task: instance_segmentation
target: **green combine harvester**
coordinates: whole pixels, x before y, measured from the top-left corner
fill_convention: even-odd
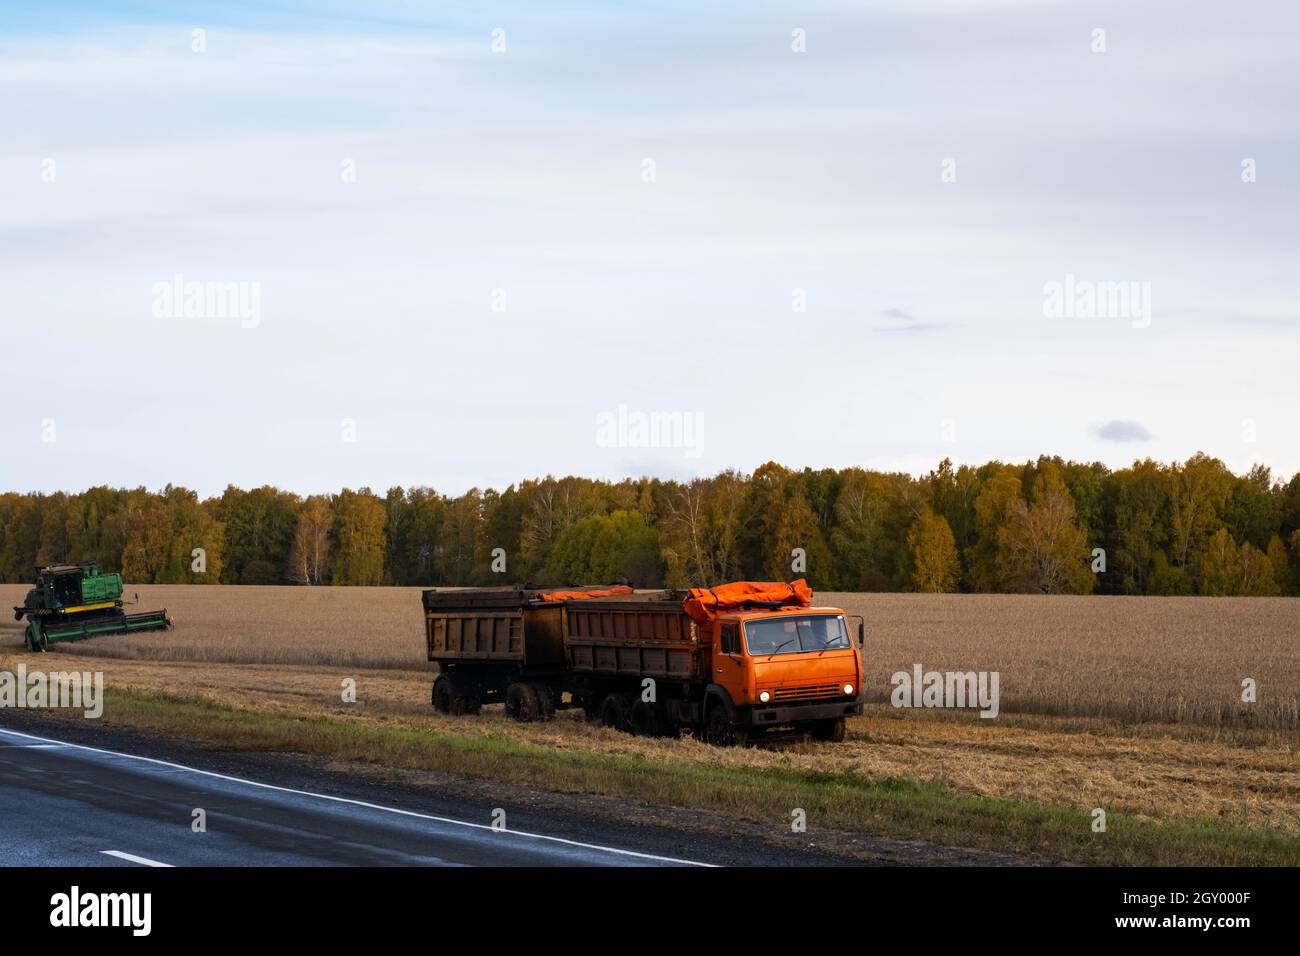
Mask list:
[[[24,642],[29,650],[44,652],[50,643],[102,635],[168,629],[173,625],[165,610],[130,614],[124,611],[122,597],[123,587],[121,575],[117,573],[104,573],[98,563],[46,567],[39,571],[36,586],[29,591],[24,605],[15,607],[15,620],[28,619]]]

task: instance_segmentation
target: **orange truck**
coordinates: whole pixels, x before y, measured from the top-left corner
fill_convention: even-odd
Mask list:
[[[865,623],[857,617],[855,641],[847,614],[839,608],[813,606],[811,588],[795,583],[738,582],[714,588],[636,592],[626,587],[551,588],[528,586],[428,590],[423,593],[428,659],[440,669],[432,690],[432,707],[443,714],[476,714],[484,703],[504,702],[507,715],[524,722],[549,719],[559,708],[582,707],[588,718],[617,729],[648,736],[675,736],[685,729],[717,746],[737,745],[759,735],[800,734],[832,743],[844,739],[846,717],[862,713],[860,650]]]

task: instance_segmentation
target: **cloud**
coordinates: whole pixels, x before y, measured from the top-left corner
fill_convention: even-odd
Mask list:
[[[892,320],[892,324],[878,325],[875,330],[881,332],[903,332],[910,333],[931,331],[945,327],[944,323],[927,321],[917,321],[915,314],[899,307],[892,307],[879,312],[886,318]]]
[[[1146,441],[1152,438],[1151,433],[1138,422],[1130,421],[1112,420],[1101,425],[1095,429],[1095,434],[1103,440],[1115,442],[1123,442]]]

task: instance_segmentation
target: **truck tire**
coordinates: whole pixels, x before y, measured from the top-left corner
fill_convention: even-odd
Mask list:
[[[481,693],[478,683],[473,678],[454,672],[448,675],[450,695],[450,713],[455,716],[468,715],[477,715],[481,709]]]
[[[630,707],[624,695],[615,693],[607,695],[602,701],[599,708],[599,719],[602,725],[624,732],[630,732]]]
[[[747,740],[747,731],[734,725],[727,707],[721,704],[716,704],[709,712],[705,725],[705,740],[713,746],[724,747],[743,746]]]
[[[812,722],[811,733],[812,739],[817,741],[839,743],[845,739],[846,731],[846,721],[843,717],[821,720]]]
[[[434,712],[446,715],[451,713],[452,696],[449,677],[444,674],[439,676],[433,684],[431,694],[431,701]]]
[[[544,721],[552,719],[555,714],[559,696],[556,690],[547,684],[535,683],[530,685],[533,689],[539,703],[539,719]]]
[[[661,710],[657,704],[645,701],[638,697],[631,707],[629,718],[630,727],[633,733],[639,736],[652,737],[663,737],[668,735],[668,727]]]
[[[509,685],[506,695],[505,708],[507,715],[518,722],[526,723],[535,721],[539,718],[541,711],[541,704],[532,685],[522,682],[516,682]]]

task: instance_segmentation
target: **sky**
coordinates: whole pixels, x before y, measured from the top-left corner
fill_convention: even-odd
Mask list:
[[[924,474],[940,460],[1022,462],[1046,453],[1122,467],[1140,458],[1177,461],[1204,450],[1241,473],[1258,461],[1287,476],[1300,469],[1300,59],[1294,52],[1300,9],[1294,2],[1068,2],[1005,0],[763,3],[333,3],[56,3],[0,7],[0,356],[0,490],[31,491],[181,484],[205,494],[270,483],[302,493],[426,484],[450,495],[550,474],[687,478],[776,460],[792,468],[858,466]]]

